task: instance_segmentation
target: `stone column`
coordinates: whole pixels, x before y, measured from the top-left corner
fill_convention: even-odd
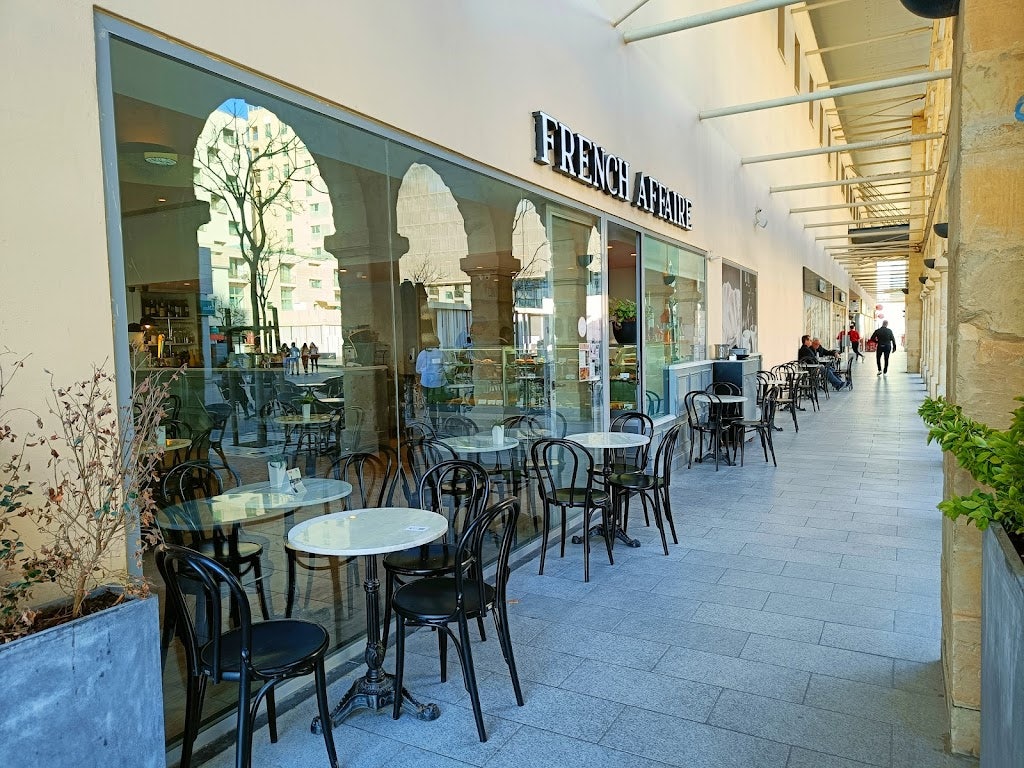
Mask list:
[[[1024,317],[1020,300],[1024,293],[1024,190],[1019,169],[1024,166],[1024,126],[1013,119],[1024,79],[1024,17],[1018,0],[963,0],[955,25],[952,107],[949,124],[949,295],[947,321],[948,349],[946,392],[950,400],[963,406],[967,414],[996,428],[1006,428],[1014,397],[1024,392],[1024,366],[1010,362],[1024,359]],[[951,725],[951,748],[957,752],[978,753],[980,724],[980,590],[981,536],[972,526],[948,520],[944,521],[942,566],[943,658]],[[976,484],[946,455],[944,495],[968,493]]]
[[[907,257],[908,267],[908,294],[905,304],[905,332],[906,372],[920,372],[922,364],[922,347],[924,331],[924,303],[918,300],[924,287],[918,279],[924,267],[922,253],[914,252]],[[911,145],[911,167],[913,171],[924,171],[928,160],[924,142],[917,142]],[[915,117],[912,121],[912,133],[928,133],[927,121],[922,117]],[[914,196],[924,195],[924,178],[912,179],[911,186]],[[918,202],[910,205],[911,212],[916,215],[926,213],[927,202]],[[910,231],[920,227],[922,219],[910,218]]]

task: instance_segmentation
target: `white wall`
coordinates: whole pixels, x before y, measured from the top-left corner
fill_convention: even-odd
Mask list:
[[[759,272],[761,348],[769,364],[790,358],[802,328],[801,267],[805,265],[845,288],[850,282],[813,241],[815,232],[787,214],[789,206],[839,202],[837,190],[822,190],[772,197],[768,185],[822,179],[823,157],[741,167],[739,157],[817,145],[817,131],[808,124],[806,104],[700,123],[696,110],[792,93],[792,73],[775,50],[775,13],[770,12],[626,46],[609,20],[633,4],[633,0],[519,0],[495,4],[473,0],[312,0],[291,6],[265,0],[178,0],[107,0],[103,7],[134,23],[470,158]],[[105,231],[92,4],[83,0],[43,3],[32,0],[6,0],[0,7],[0,68],[5,73],[0,130],[6,141],[5,183],[0,186],[0,346],[35,353],[34,362],[67,380],[112,355],[112,316]],[[543,109],[694,201],[695,229],[687,234],[532,162],[532,111]],[[721,2],[652,2],[623,26],[629,28],[720,6]],[[709,343],[720,335],[720,258],[709,265]],[[24,376],[19,394],[31,402],[42,372]],[[753,227],[754,207],[766,209],[768,228]],[[286,10],[302,15],[285,20]]]

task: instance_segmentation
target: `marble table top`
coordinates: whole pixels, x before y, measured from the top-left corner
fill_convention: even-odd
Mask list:
[[[359,509],[325,515],[301,522],[289,531],[288,542],[292,548],[314,554],[342,556],[371,555],[397,551],[434,541],[447,531],[448,522],[445,516],[427,510],[395,507]]]

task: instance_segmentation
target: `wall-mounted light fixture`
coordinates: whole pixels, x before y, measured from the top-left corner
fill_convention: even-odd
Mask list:
[[[578,266],[582,268],[588,268],[593,261],[593,257],[590,253],[585,253],[577,256],[577,262]]]
[[[921,284],[926,284],[928,280],[928,276],[921,274],[918,279]]]
[[[756,207],[755,210],[753,222],[755,227],[766,228],[768,222],[766,213],[764,211],[761,207]]]
[[[944,222],[940,223],[933,224],[933,230],[938,237],[944,238],[948,238],[948,222]]]
[[[676,276],[671,274],[663,274],[663,281],[666,286],[672,286],[676,280]]]
[[[935,267],[936,259],[932,258],[928,258],[923,260],[924,266],[929,269],[934,269]]]

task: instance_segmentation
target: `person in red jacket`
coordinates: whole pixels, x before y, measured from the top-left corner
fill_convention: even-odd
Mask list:
[[[851,348],[854,354],[863,361],[864,356],[859,349],[860,341],[861,337],[854,324],[850,324],[849,331],[847,335],[850,343]]]

